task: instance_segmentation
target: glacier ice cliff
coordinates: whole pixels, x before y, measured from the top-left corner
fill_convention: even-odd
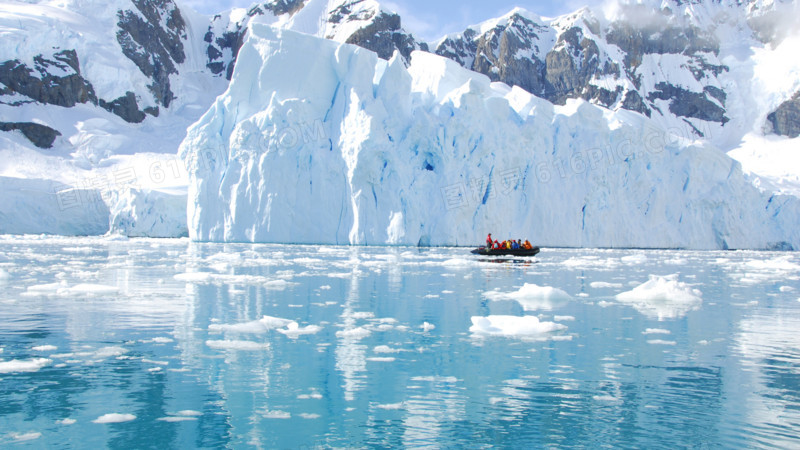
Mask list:
[[[800,248],[800,206],[796,197],[761,192],[744,178],[739,164],[713,146],[664,127],[646,117],[626,110],[610,111],[580,100],[569,100],[561,107],[463,68],[455,62],[429,53],[413,52],[408,69],[398,54],[387,62],[360,48],[253,22],[241,49],[229,88],[189,131],[178,152],[189,168],[188,227],[190,237],[201,241],[416,245],[465,245],[480,242],[489,230],[501,238],[528,238],[543,246],[571,246],[719,249],[732,248]]]

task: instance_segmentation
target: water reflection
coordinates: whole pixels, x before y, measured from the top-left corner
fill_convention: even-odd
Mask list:
[[[800,342],[797,337],[800,283],[800,259],[796,254],[586,250],[545,250],[532,263],[493,262],[470,257],[465,250],[210,244],[171,241],[0,237],[0,281],[0,445],[26,438],[41,446],[230,447],[478,447],[661,447],[667,435],[674,446],[799,446],[794,430],[800,429]],[[518,323],[558,324],[558,332],[543,331],[536,339],[525,339],[506,321],[491,322],[501,331],[476,340],[470,332],[473,318],[531,318]],[[129,418],[125,422],[102,424],[93,422],[109,413]]]

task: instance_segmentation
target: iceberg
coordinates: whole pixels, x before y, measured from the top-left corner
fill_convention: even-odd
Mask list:
[[[197,123],[191,127],[178,152],[189,170],[188,233],[196,241],[299,243],[370,245],[464,245],[476,243],[490,230],[552,246],[719,249],[740,248],[800,248],[800,206],[797,198],[761,191],[745,178],[739,163],[708,143],[680,138],[649,118],[626,110],[611,111],[580,100],[570,100],[562,107],[462,68],[457,63],[429,53],[414,52],[407,68],[398,53],[388,62],[361,48],[252,22],[228,88]]]

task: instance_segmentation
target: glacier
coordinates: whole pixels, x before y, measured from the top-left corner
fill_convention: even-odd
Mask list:
[[[739,163],[711,144],[630,111],[605,109],[581,100],[569,100],[562,107],[465,69],[448,59],[416,50],[407,68],[398,53],[388,62],[361,48],[252,22],[228,87],[187,134],[178,151],[189,172],[187,225],[190,238],[201,241],[345,244],[358,245],[465,245],[481,242],[487,231],[501,237],[528,239],[545,246],[735,249],[755,248],[800,249],[800,208],[797,197],[759,190],[744,174]]]

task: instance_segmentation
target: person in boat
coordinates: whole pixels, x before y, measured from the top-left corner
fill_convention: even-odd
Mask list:
[[[510,250],[511,248],[512,250],[512,240],[507,240],[506,243],[506,249]]]
[[[526,240],[523,245],[523,248],[527,250],[531,250],[533,248],[531,242],[530,244],[529,240]]]
[[[510,247],[514,250],[518,250],[520,248],[519,245],[518,241],[512,241],[512,247]]]
[[[494,249],[500,249],[501,247],[500,248],[500,243],[496,240],[494,240],[493,250]]]
[[[492,248],[493,245],[493,241],[491,233],[489,233],[486,240],[486,245],[485,247],[487,250]]]

